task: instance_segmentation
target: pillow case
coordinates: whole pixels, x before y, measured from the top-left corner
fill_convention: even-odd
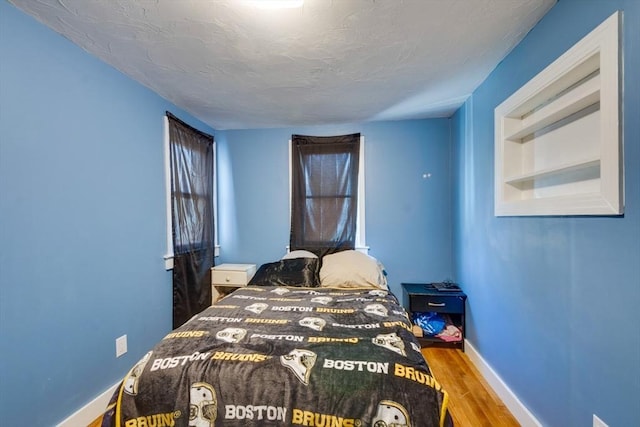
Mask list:
[[[293,258],[291,259],[284,259],[274,262],[262,264],[248,284],[248,285],[265,286],[286,286],[309,287],[318,287],[320,283],[319,280],[319,272],[320,260],[317,258]]]
[[[312,252],[305,250],[293,250],[295,251],[291,251],[283,256],[282,259],[286,259],[305,258],[318,258],[318,256]]]
[[[375,258],[361,252],[354,250],[347,250],[331,254],[323,257],[319,275],[320,279],[320,286],[325,287],[331,287],[350,288],[359,287],[378,288],[388,290],[386,275],[383,265]]]

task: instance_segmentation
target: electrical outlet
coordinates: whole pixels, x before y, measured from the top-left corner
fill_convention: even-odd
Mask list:
[[[593,416],[593,427],[608,427],[608,425],[604,422],[597,416],[594,413]]]
[[[116,339],[116,357],[120,357],[121,356],[127,352],[127,336],[126,334]]]

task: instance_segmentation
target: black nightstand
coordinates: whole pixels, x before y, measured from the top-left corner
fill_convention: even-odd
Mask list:
[[[458,341],[447,341],[435,336],[428,336],[418,337],[419,342],[424,346],[434,345],[458,348],[464,351],[465,321],[465,303],[467,296],[462,290],[453,291],[449,290],[445,291],[439,290],[432,284],[422,283],[402,283],[403,293],[403,301],[410,315],[420,312],[435,312],[447,315],[455,326],[462,332],[462,339]]]

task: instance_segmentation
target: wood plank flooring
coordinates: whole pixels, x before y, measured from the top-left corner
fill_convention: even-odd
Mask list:
[[[449,409],[456,427],[516,427],[520,425],[491,388],[488,385],[468,357],[461,350],[449,348],[427,347],[421,349],[436,379],[449,394]]]
[[[102,416],[101,416],[95,420],[86,427],[100,427],[102,422]]]

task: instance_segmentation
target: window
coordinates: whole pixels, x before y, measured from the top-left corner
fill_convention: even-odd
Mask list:
[[[165,269],[173,269],[174,255],[214,245],[216,257],[218,252],[216,225],[217,221],[216,184],[214,169],[215,159],[215,144],[210,136],[196,130],[167,113],[164,119],[165,183],[166,192],[167,252],[165,258]],[[192,138],[201,139],[203,143],[187,143],[190,138],[182,138],[184,132],[190,133]],[[171,161],[172,155],[180,167],[172,172]],[[201,220],[213,216],[213,225]],[[176,188],[172,189],[172,173],[174,173],[174,181]],[[174,197],[182,201],[180,203],[171,203]],[[182,218],[174,229],[175,218]],[[174,126],[170,128],[169,117],[174,121]]]
[[[330,137],[322,137],[293,135],[290,143],[291,213],[291,227],[290,250],[307,249],[321,254],[343,249],[358,249],[367,252],[364,243],[364,161],[364,139],[358,134]]]

